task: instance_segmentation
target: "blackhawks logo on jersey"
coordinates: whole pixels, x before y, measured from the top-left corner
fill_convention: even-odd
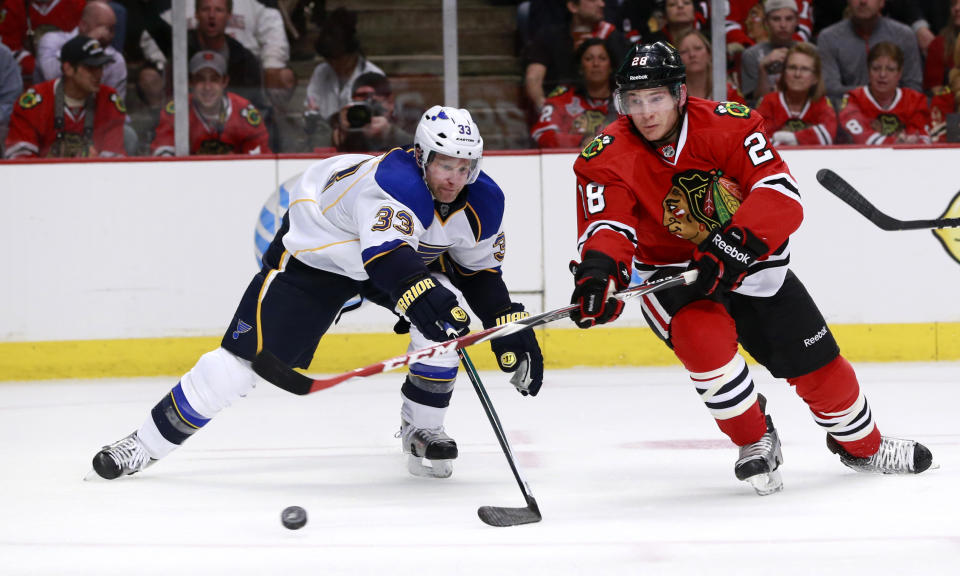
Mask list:
[[[751,113],[751,109],[745,105],[735,102],[720,102],[715,109],[714,112],[719,115],[727,115],[739,118],[749,118]]]
[[[697,170],[689,170],[673,176],[671,188],[663,199],[663,224],[671,234],[698,244],[704,240],[710,232],[726,223],[740,207],[743,197],[739,184],[735,181],[724,176],[722,171],[714,170],[708,172]]]
[[[258,110],[250,103],[241,113],[241,117],[242,116],[247,120],[250,125],[256,127],[262,122],[262,118]]]
[[[581,155],[585,160],[590,160],[598,155],[608,146],[614,141],[614,137],[606,134],[599,134],[582,150]]]
[[[42,96],[36,92],[33,88],[30,88],[20,96],[18,102],[22,109],[29,109],[36,106],[42,102]]]
[[[110,97],[111,102],[113,103],[116,108],[121,114],[126,114],[127,110],[124,103],[122,98],[117,93],[113,93]]]
[[[801,119],[797,118],[790,118],[784,125],[782,129],[791,132],[797,132],[807,128],[808,124]]]
[[[886,113],[881,113],[872,123],[874,129],[882,135],[887,136],[897,134],[905,128],[899,117],[894,114]]]

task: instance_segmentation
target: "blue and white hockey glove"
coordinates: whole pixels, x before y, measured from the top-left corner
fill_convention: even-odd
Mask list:
[[[697,280],[692,287],[708,296],[718,292],[722,293],[733,290],[740,286],[750,265],[758,258],[769,251],[768,245],[745,228],[729,225],[720,230],[715,230],[695,248],[689,269],[696,269],[700,272]]]
[[[469,332],[470,316],[460,305],[455,295],[431,276],[422,276],[412,281],[408,286],[395,296],[397,300],[396,309],[408,318],[426,338],[434,341],[441,342],[451,339],[445,326],[449,325],[456,333],[457,338]]]
[[[526,329],[519,332],[491,340],[491,346],[501,370],[505,372],[514,374],[510,381],[522,395],[536,396],[540,389],[543,381],[544,365],[542,353],[535,335],[532,329]],[[529,316],[522,304],[512,303],[509,309],[503,311],[497,315],[494,325],[498,326]]]

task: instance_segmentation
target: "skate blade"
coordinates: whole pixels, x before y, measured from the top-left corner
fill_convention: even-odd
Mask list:
[[[408,456],[407,467],[409,472],[413,475],[418,477],[447,478],[452,475],[452,460],[428,460],[411,454]],[[426,463],[430,463],[429,467]]]
[[[763,496],[769,495],[783,490],[783,484],[781,474],[777,469],[768,473],[754,475],[745,480],[754,488],[758,495]]]

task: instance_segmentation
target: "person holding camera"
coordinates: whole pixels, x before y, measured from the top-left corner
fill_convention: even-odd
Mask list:
[[[352,101],[352,92],[357,77],[368,72],[384,73],[381,69],[366,59],[363,54],[357,32],[357,13],[342,7],[327,14],[315,44],[316,52],[325,60],[316,66],[309,81],[304,106],[304,127],[310,146],[329,146],[334,118],[341,109]]]
[[[741,57],[741,90],[748,103],[752,106],[756,105],[766,94],[775,90],[779,79],[783,71],[788,49],[798,41],[798,9],[796,0],[765,0],[764,5],[764,22],[769,34],[769,40],[758,43],[744,51]]]
[[[333,127],[332,142],[339,152],[385,151],[395,148],[407,146],[413,141],[413,137],[397,125],[394,115],[395,103],[389,80],[386,76],[375,72],[369,72],[359,76],[354,82],[351,102],[342,108],[330,121]]]

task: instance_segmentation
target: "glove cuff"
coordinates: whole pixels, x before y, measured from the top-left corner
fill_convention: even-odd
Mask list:
[[[484,328],[488,328],[501,325],[525,318],[530,316],[522,304],[513,301],[509,307],[496,312],[494,318],[483,322]]]
[[[586,276],[598,277],[599,276],[606,276],[614,279],[618,290],[629,286],[631,279],[631,273],[630,266],[623,262],[619,262],[605,253],[593,250],[588,250],[583,254],[583,258],[574,272],[576,282]]]

